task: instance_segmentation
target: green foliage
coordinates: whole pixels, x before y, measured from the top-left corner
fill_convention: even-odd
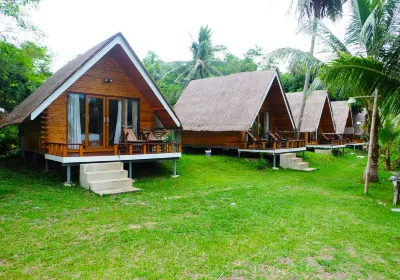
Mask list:
[[[18,46],[4,41],[0,41],[0,106],[9,112],[18,104],[30,94],[39,86],[43,83],[50,74],[50,67],[51,57],[46,47],[40,46],[32,42],[25,42]]]
[[[296,75],[295,76],[289,73],[282,73],[284,74],[280,74],[281,83],[283,88],[286,93],[293,92],[298,92],[303,91],[304,87],[305,75],[305,73]]]
[[[393,144],[397,142],[400,137],[400,125],[396,124],[395,122],[390,115],[385,119],[385,121],[382,128],[380,129],[379,134],[379,140],[381,153],[384,155],[386,162],[386,166],[389,171],[391,168],[391,160],[393,149]],[[398,147],[394,149],[396,150],[397,149],[398,151]]]
[[[267,169],[271,167],[271,164],[262,156],[264,155],[260,155],[259,161],[258,159],[256,163],[256,167],[258,170],[262,170]]]
[[[27,31],[37,35],[39,35],[39,32],[35,25],[32,24],[29,19],[29,14],[26,12],[31,8],[36,8],[41,0],[0,0],[0,25],[2,26],[0,30],[0,39],[12,39],[17,40],[19,35],[21,35],[21,31]]]
[[[18,150],[18,126],[14,125],[13,126],[9,126],[4,128],[0,130],[0,155],[7,156],[13,153]]]

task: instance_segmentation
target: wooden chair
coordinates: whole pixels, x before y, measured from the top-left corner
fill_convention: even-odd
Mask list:
[[[245,135],[245,142],[247,147],[245,148],[251,148],[253,149],[260,148],[261,144],[262,146],[262,141],[254,136],[250,131],[247,131]]]
[[[286,147],[287,145],[288,139],[286,138],[284,138],[277,132],[272,133],[275,135],[277,139],[281,142],[282,146],[282,147]]]
[[[329,144],[333,141],[331,140],[335,140],[335,137],[330,135],[330,134],[325,133],[321,133],[322,140],[321,138],[321,140],[322,144]]]
[[[132,126],[123,126],[122,129],[121,141],[118,145],[118,150],[127,153],[142,153],[143,151],[143,147],[146,142],[146,141],[138,139],[135,134]]]
[[[142,135],[143,133],[143,136],[146,141],[146,142],[153,143],[158,142],[156,143],[162,142],[166,142],[165,137],[165,135],[169,132],[165,130],[152,130],[148,129],[150,130],[143,130]]]

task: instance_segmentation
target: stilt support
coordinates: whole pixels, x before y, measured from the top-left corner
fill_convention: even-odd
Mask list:
[[[274,153],[273,158],[273,168],[276,168],[276,156]]]
[[[129,178],[132,179],[133,179],[132,168],[132,162],[127,163],[129,164]]]
[[[45,161],[45,171],[48,172],[49,170],[49,163],[47,159]]]
[[[176,177],[177,175],[177,161],[175,158],[173,161],[173,176]]]
[[[69,165],[67,165],[67,184],[70,185],[71,185],[71,166]]]

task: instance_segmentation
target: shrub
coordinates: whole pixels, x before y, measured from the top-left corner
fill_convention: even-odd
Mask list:
[[[270,163],[261,155],[260,154],[260,158],[256,163],[256,168],[260,170],[262,170],[266,169],[270,167]]]
[[[10,126],[6,127],[1,130],[0,131],[0,155],[6,155],[15,154],[18,150],[18,128],[15,124],[14,126]]]

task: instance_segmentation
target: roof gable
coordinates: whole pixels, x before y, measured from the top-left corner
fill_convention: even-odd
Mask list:
[[[282,93],[290,118],[292,118],[286,99],[280,86],[278,74],[275,70],[246,72],[226,76],[209,78],[191,81],[185,90],[174,108],[182,122],[182,126],[184,130],[195,131],[242,131],[250,129],[271,87],[274,82],[278,83]]]
[[[321,90],[317,91],[312,91],[306,98],[306,102],[304,110],[302,123],[301,127],[300,132],[311,132],[316,130],[319,124],[325,103],[328,102],[330,110],[331,117],[333,118],[332,107],[331,109],[329,98],[326,90]],[[303,96],[303,92],[298,92],[294,93],[288,93],[286,94],[296,125],[299,120]],[[335,126],[333,119],[332,119],[333,125]]]
[[[154,95],[154,99],[158,106],[154,113],[171,118],[173,123],[176,127],[180,127],[180,122],[176,115],[171,107],[162,95],[158,88],[124,37],[120,32],[108,38],[74,59],[61,68],[44,82],[34,93],[29,96],[14,109],[0,124],[0,128],[9,125],[23,122],[30,114],[32,121],[67,89],[75,82],[106,54],[118,46],[125,54],[130,64],[126,67],[135,68],[135,73],[139,73],[143,81],[140,86],[139,90],[146,90],[150,92]],[[160,113],[160,108],[166,109],[167,114]]]
[[[332,101],[331,104],[334,118],[336,126],[336,133],[341,134],[345,133],[346,123],[347,125],[348,119],[349,118],[350,118],[352,126],[353,126],[352,115],[349,107],[346,101]]]

